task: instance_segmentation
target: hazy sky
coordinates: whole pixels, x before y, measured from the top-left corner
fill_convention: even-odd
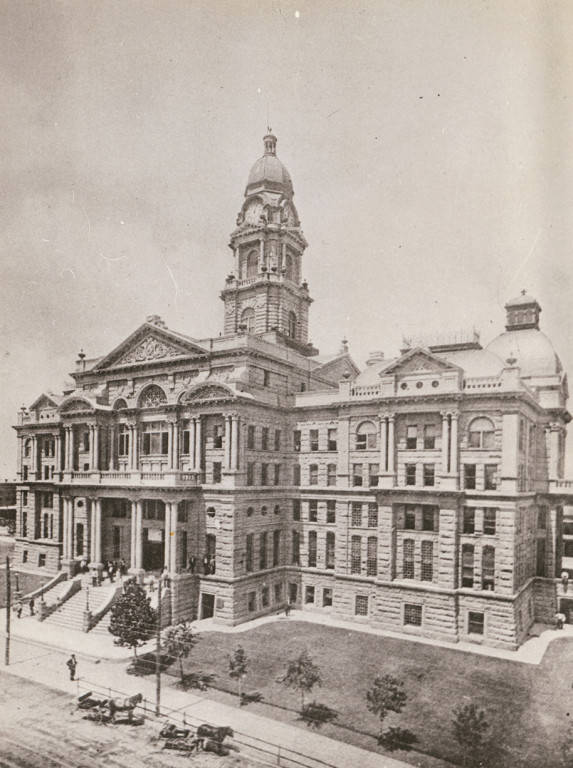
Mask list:
[[[199,338],[220,333],[223,315],[219,292],[233,263],[228,245],[250,167],[261,154],[267,116],[278,137],[278,153],[293,177],[296,202],[309,245],[303,271],[315,301],[311,309],[311,338],[323,353],[335,351],[344,335],[360,363],[373,348],[394,354],[406,334],[476,326],[485,343],[504,328],[504,302],[526,288],[542,303],[542,328],[551,337],[567,369],[573,373],[573,257],[573,4],[569,1],[483,0],[258,0],[254,2],[211,0],[0,0],[0,252],[2,256],[1,338],[0,475],[14,475],[16,411],[46,389],[60,389],[82,346],[89,357],[106,353],[155,312],[171,327]]]

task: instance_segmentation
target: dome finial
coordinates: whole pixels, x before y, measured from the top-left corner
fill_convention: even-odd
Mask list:
[[[263,139],[264,143],[264,155],[276,155],[276,146],[277,140],[276,136],[272,133],[272,129],[268,126],[268,132]]]

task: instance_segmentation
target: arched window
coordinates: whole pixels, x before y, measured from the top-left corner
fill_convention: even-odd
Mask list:
[[[288,317],[288,336],[293,339],[297,338],[296,337],[297,321],[296,314],[292,311],[290,311]]]
[[[494,426],[490,419],[483,417],[473,419],[469,427],[468,444],[470,448],[486,449],[490,450],[494,448],[495,440],[495,435]]]
[[[482,552],[482,589],[493,591],[495,587],[495,548],[491,546],[484,546]]]
[[[141,394],[139,400],[139,407],[142,408],[156,407],[166,403],[167,399],[163,390],[158,385],[149,385]]]
[[[127,403],[125,399],[121,398],[118,398],[120,399],[116,400],[113,406],[113,410],[116,411],[127,409]]]
[[[287,253],[285,256],[284,266],[284,270],[286,278],[292,281],[296,280],[295,279],[295,263],[294,258],[291,254]]]
[[[257,251],[253,250],[247,255],[246,262],[246,278],[256,277],[258,272],[258,255]]]
[[[358,427],[356,431],[356,442],[355,446],[356,450],[367,450],[376,449],[377,443],[377,429],[374,423],[370,421],[363,421]]]
[[[253,307],[248,307],[244,309],[241,315],[240,322],[246,332],[250,334],[254,333],[255,327],[255,311]]]
[[[24,456],[28,458],[31,454],[31,450],[32,442],[30,438],[29,438],[25,440],[24,445]]]

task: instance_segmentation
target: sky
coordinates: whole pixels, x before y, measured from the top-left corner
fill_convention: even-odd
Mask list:
[[[2,268],[0,287],[0,478],[15,476],[17,410],[46,390],[61,390],[82,347],[89,358],[107,354],[151,314],[161,315],[169,327],[200,339],[222,331],[223,307],[218,295],[233,264],[228,242],[242,200],[249,169],[262,152],[262,138],[269,123],[278,137],[277,153],[292,175],[298,212],[308,242],[303,271],[314,299],[310,322],[312,342],[324,353],[336,352],[344,336],[360,365],[372,349],[395,355],[404,336],[477,327],[485,344],[504,328],[504,303],[525,288],[542,304],[541,327],[551,338],[566,368],[573,373],[573,152],[573,5],[567,0],[344,0],[0,0],[0,249]]]

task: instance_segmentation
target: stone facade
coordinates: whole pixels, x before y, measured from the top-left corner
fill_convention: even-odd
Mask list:
[[[376,352],[361,372],[351,358],[345,341],[335,357],[320,358],[309,340],[309,289],[301,274],[306,243],[294,203],[291,178],[276,156],[276,138],[265,136],[265,154],[253,167],[230,243],[236,263],[223,288],[224,335],[201,341],[171,330],[154,315],[107,356],[91,360],[80,354],[70,388],[59,394],[45,393],[18,415],[18,501],[16,566],[73,572],[84,559],[95,573],[109,560],[123,560],[137,577],[167,568],[172,577],[165,614],[175,621],[198,616],[233,625],[292,605],[408,634],[517,647],[534,621],[551,619],[556,607],[554,577],[561,572],[561,507],[571,490],[562,476],[567,390],[559,360],[539,328],[539,304],[525,295],[508,304],[508,328],[484,350],[476,338],[409,344],[395,359]],[[519,360],[506,350],[521,349]]]

